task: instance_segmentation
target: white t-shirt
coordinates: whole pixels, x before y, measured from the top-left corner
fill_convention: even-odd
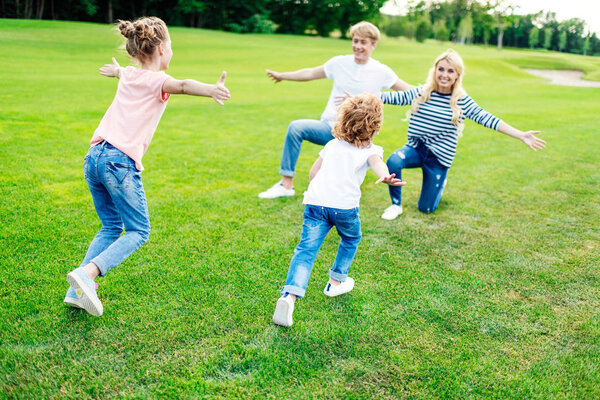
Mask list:
[[[324,64],[325,75],[329,79],[333,79],[333,87],[326,107],[321,116],[321,121],[328,122],[332,127],[336,119],[337,106],[335,104],[335,97],[345,95],[344,90],[354,95],[360,94],[365,92],[377,95],[379,95],[382,90],[391,88],[399,79],[392,69],[376,60],[370,58],[366,64],[357,64],[354,60],[353,54],[333,57]]]
[[[319,156],[323,159],[322,166],[310,183],[304,195],[303,204],[307,204],[342,209],[351,209],[359,206],[361,194],[360,187],[365,178],[366,173],[369,168],[368,158],[375,154],[383,159],[383,147],[372,144],[367,148],[359,148],[339,139],[333,139],[320,151]]]

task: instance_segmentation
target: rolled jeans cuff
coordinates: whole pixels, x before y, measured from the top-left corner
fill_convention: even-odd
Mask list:
[[[295,171],[285,170],[280,168],[279,170],[279,174],[283,176],[290,177],[294,177],[295,175]]]
[[[299,298],[303,298],[305,295],[306,290],[301,288],[297,286],[289,285],[285,285],[281,290],[281,294],[284,295],[287,293],[292,294]]]
[[[110,269],[104,261],[98,255],[97,257],[91,260],[90,262],[95,264],[96,265],[100,272],[100,277],[104,277],[109,269]]]
[[[343,282],[347,279],[348,275],[349,274],[341,274],[330,269],[329,271],[329,275],[331,279],[338,281]]]

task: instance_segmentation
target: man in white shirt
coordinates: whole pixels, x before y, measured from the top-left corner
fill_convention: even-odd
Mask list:
[[[378,95],[383,89],[407,90],[413,87],[402,80],[387,66],[371,58],[371,54],[374,50],[380,37],[379,30],[373,24],[363,21],[351,27],[350,32],[352,39],[352,45],[353,55],[338,56],[334,57],[321,66],[280,73],[272,70],[266,70],[267,75],[277,83],[283,80],[302,81],[307,81],[326,78],[333,79],[333,87],[326,107],[319,120],[313,120],[305,119],[292,121],[288,127],[283,150],[279,172],[282,177],[280,181],[267,190],[259,194],[259,198],[268,199],[295,195],[293,181],[297,161],[303,140],[307,140],[315,144],[324,145],[333,139],[332,130],[336,117],[337,103],[349,93],[354,95],[366,92]]]

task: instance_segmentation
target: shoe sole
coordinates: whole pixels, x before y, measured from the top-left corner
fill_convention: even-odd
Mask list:
[[[75,291],[80,290],[83,294],[80,299],[80,303],[83,309],[84,309],[89,313],[95,316],[101,316],[103,312],[103,307],[100,301],[92,298],[93,294],[91,291],[79,276],[73,272],[72,272],[67,275],[67,280],[71,286]]]
[[[296,194],[294,193],[290,194],[274,196],[261,196],[261,194],[258,195],[259,198],[264,199],[272,199],[284,197],[292,197]]]
[[[289,309],[289,304],[280,298],[277,302],[275,311],[272,319],[275,324],[282,326],[289,327],[293,324],[293,320],[290,316],[288,321]]]
[[[82,307],[79,300],[75,300],[69,297],[67,297],[64,299],[64,303],[72,307],[81,309]]]

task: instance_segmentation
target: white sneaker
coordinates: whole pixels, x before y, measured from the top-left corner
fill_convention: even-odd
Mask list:
[[[264,199],[270,199],[282,197],[287,197],[294,196],[295,192],[293,188],[291,189],[287,189],[279,182],[278,182],[266,191],[259,193],[258,197]]]
[[[338,285],[334,285],[328,282],[324,289],[324,294],[330,297],[334,297],[351,291],[354,287],[354,281],[352,277],[347,277],[345,281]]]
[[[294,309],[294,300],[287,294],[279,298],[276,304],[276,307],[272,319],[275,324],[282,326],[288,327],[292,326],[293,322],[293,318],[292,317]]]
[[[402,214],[403,210],[401,205],[395,205],[393,204],[389,206],[389,207],[385,209],[383,214],[382,214],[381,218],[387,220],[392,220],[396,218],[401,214]]]

